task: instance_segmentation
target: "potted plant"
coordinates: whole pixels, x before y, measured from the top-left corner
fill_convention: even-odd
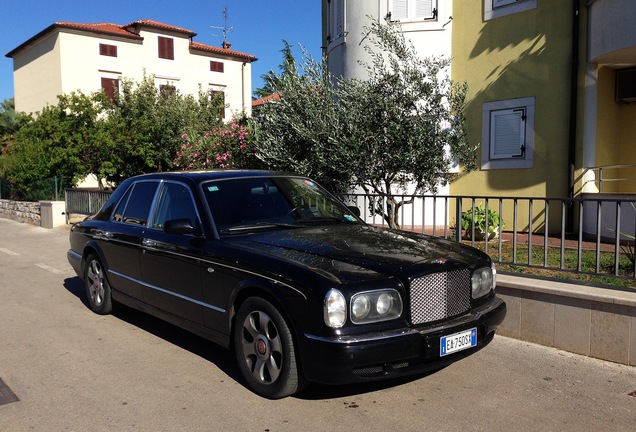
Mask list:
[[[484,240],[487,236],[489,240],[498,237],[501,230],[505,227],[505,223],[501,220],[501,228],[499,225],[499,213],[493,210],[488,209],[488,215],[486,215],[486,207],[482,204],[474,208],[474,214],[472,208],[462,212],[461,226],[465,233],[465,237],[472,238],[474,225],[474,240]]]

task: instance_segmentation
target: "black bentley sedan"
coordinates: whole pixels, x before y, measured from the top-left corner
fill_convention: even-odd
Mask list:
[[[281,398],[302,390],[310,382],[334,384],[386,379],[440,368],[473,353],[490,342],[505,315],[505,303],[495,295],[495,269],[488,255],[460,243],[418,234],[369,226],[356,215],[360,212],[343,204],[309,178],[262,171],[209,171],[148,174],[124,180],[98,214],[72,226],[68,259],[78,276],[84,280],[90,309],[99,314],[109,314],[116,302],[144,311],[193,332],[234,351],[247,387],[267,398]]]

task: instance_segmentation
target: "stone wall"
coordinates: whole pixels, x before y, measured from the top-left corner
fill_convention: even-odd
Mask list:
[[[25,202],[0,199],[0,217],[15,220],[24,223],[28,223],[39,226],[41,225],[41,211],[39,202]]]

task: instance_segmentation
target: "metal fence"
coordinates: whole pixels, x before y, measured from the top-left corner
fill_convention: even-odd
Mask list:
[[[424,233],[468,243],[489,253],[498,264],[617,277],[635,280],[636,276],[634,240],[636,236],[636,196],[628,198],[558,198],[472,196],[438,196],[400,195],[395,198],[398,203],[412,203],[399,206],[398,215],[399,229]],[[387,210],[385,197],[378,195],[352,194],[346,197],[347,204],[354,205],[361,209],[361,217],[367,222],[375,225],[388,226],[387,220],[381,214]],[[480,218],[491,221],[489,233],[480,235],[478,224]]]
[[[112,192],[98,189],[85,189],[65,188],[65,201],[67,224],[69,220],[69,215],[73,214],[90,215],[98,212],[110,197]]]
[[[636,250],[633,245],[636,234],[636,197],[620,199],[616,198],[558,198],[472,196],[449,195],[445,196],[400,195],[395,199],[400,204],[397,216],[399,229],[423,233],[467,243],[484,250],[499,264],[624,278],[632,281],[636,280]],[[97,212],[111,195],[109,191],[89,189],[65,189],[67,219],[69,214],[92,214]],[[374,225],[389,226],[382,214],[387,210],[386,197],[379,195],[351,194],[345,197],[345,203],[360,208],[362,220]],[[479,222],[480,218],[486,221],[484,236],[480,235]]]

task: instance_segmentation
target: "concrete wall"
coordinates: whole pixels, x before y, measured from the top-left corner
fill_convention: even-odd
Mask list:
[[[507,302],[507,316],[499,329],[498,334],[571,352],[627,365],[636,366],[636,291],[612,289],[557,282],[550,280],[532,279],[506,275],[498,275],[498,294]]]

